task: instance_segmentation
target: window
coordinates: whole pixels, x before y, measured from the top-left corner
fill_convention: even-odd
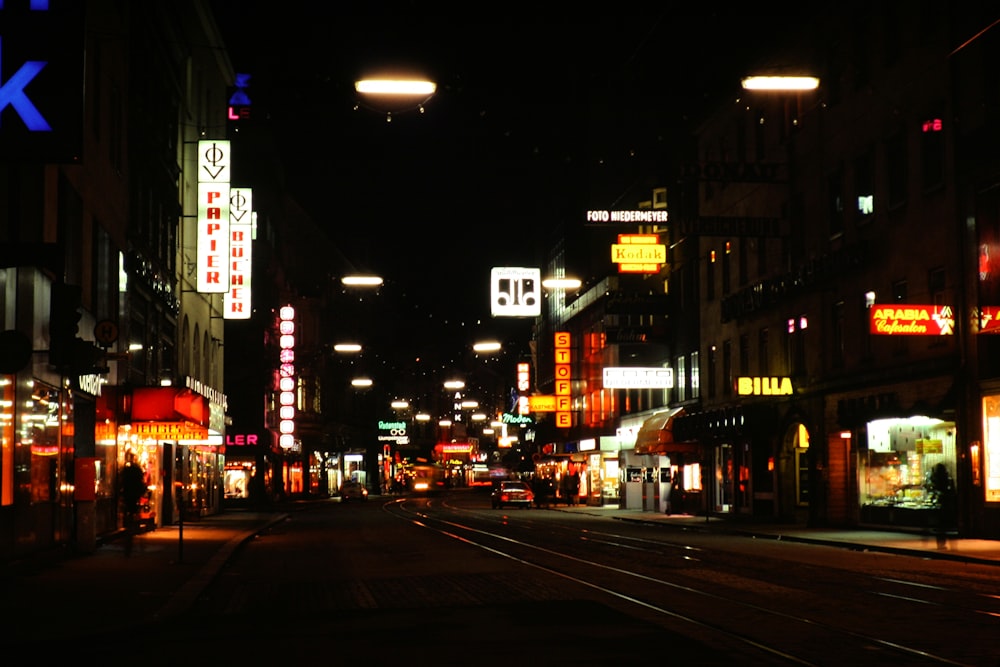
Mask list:
[[[844,217],[845,213],[844,206],[844,177],[842,168],[838,168],[828,176],[827,187],[827,200],[828,230],[831,237],[843,234],[845,225]]]
[[[869,150],[855,160],[854,169],[856,205],[855,212],[856,218],[860,223],[868,220],[874,215],[875,164],[873,151]]]
[[[708,256],[706,280],[706,299],[711,300],[715,299],[715,274],[716,250],[710,250]]]
[[[786,325],[786,361],[791,375],[802,375],[806,374],[805,333],[808,327],[808,319],[804,314],[796,318],[788,318]]]
[[[889,138],[886,145],[888,204],[888,209],[893,209],[902,205],[906,202],[907,194],[908,169],[905,132],[899,131]]]
[[[728,295],[731,291],[731,274],[732,246],[731,242],[727,240],[725,243],[722,258],[722,295]]]
[[[759,330],[758,339],[758,367],[760,376],[766,376],[770,374],[769,361],[769,332],[768,328],[763,328]]]
[[[690,380],[691,398],[695,399],[700,398],[700,376],[699,369],[700,353],[696,351],[691,353],[690,358]]]
[[[733,387],[733,369],[732,348],[731,341],[727,340],[723,342],[723,361],[722,378],[724,383],[722,388],[724,397],[731,395]]]
[[[686,400],[686,377],[685,358],[682,354],[675,359],[676,370],[675,385],[675,393],[677,402]]]
[[[845,310],[845,302],[839,301],[833,305],[832,320],[833,325],[832,340],[832,365],[837,368],[845,367],[846,359],[845,343],[846,339],[845,329],[846,325]]]
[[[713,399],[716,395],[717,371],[717,349],[713,344],[709,348],[708,369],[707,367],[708,377],[708,397]]]
[[[750,363],[749,340],[749,334],[744,333],[739,336],[739,372],[741,376],[749,376],[750,372],[749,367]]]
[[[931,190],[940,187],[944,181],[944,141],[943,134],[944,130],[942,117],[941,113],[930,113],[923,121],[921,127],[921,151],[922,185],[924,190]]]
[[[746,238],[744,238],[739,241],[739,261],[738,272],[739,276],[738,280],[740,286],[746,285],[748,281],[748,273],[749,254],[750,246],[753,241]]]

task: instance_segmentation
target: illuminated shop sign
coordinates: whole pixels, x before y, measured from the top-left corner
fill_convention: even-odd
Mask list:
[[[666,224],[668,220],[667,210],[588,210],[586,214],[586,223],[618,223],[641,224]]]
[[[673,368],[657,367],[644,368],[640,367],[608,367],[603,369],[603,388],[608,389],[666,389],[674,387]]]
[[[516,386],[519,393],[517,401],[517,406],[519,414],[527,414],[531,411],[529,399],[525,394],[530,388],[530,365],[524,361],[517,364],[517,382]]]
[[[251,118],[251,110],[252,102],[248,92],[251,76],[249,73],[236,73],[234,85],[233,89],[228,101],[228,120],[233,121],[237,121]]]
[[[986,333],[993,334],[1000,333],[1000,307],[996,306],[980,306],[980,333]]]
[[[248,188],[232,188],[230,193],[229,256],[229,287],[224,296],[224,319],[249,319],[251,314],[251,291],[253,215],[252,204],[252,190]]]
[[[557,427],[568,428],[572,426],[571,350],[571,334],[567,332],[555,332],[554,337],[555,375],[555,390],[556,406],[555,419]]]
[[[551,395],[528,396],[528,408],[530,412],[555,412],[557,408],[557,403],[556,396]]]
[[[407,423],[404,421],[393,421],[391,422],[380,420],[378,422],[378,440],[381,442],[392,442],[398,445],[404,445],[409,444],[409,438],[407,432]]]
[[[27,160],[37,163],[78,163],[82,156],[84,88],[84,2],[51,2],[47,0],[0,0],[0,154],[5,162]]]
[[[226,293],[229,289],[230,195],[230,142],[215,140],[199,141],[198,183],[197,292],[202,293]]]
[[[618,243],[611,246],[611,259],[618,267],[620,273],[656,273],[666,261],[666,246],[659,243],[659,236],[655,234],[619,234]]]
[[[954,316],[951,306],[927,305],[910,305],[888,306],[876,305],[870,308],[870,333],[880,335],[924,335],[928,336],[949,335],[954,334]]]
[[[541,313],[541,270],[537,268],[509,267],[492,267],[491,272],[491,312],[493,316],[522,317],[538,317]]]
[[[295,445],[295,397],[296,381],[295,358],[295,327],[294,320],[295,312],[293,306],[287,305],[279,310],[279,371],[278,375],[279,405],[279,446],[284,449],[293,449]]]
[[[259,444],[258,434],[233,434],[227,433],[225,436],[225,445],[228,447],[232,447],[255,446]]]
[[[785,396],[793,394],[791,379],[787,377],[738,377],[736,380],[736,386],[737,394],[743,396],[751,395],[758,396]]]

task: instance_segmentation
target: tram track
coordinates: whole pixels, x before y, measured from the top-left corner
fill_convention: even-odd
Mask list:
[[[570,582],[587,590],[589,594],[633,615],[715,645],[723,644],[764,664],[829,665],[831,647],[835,647],[838,664],[869,665],[892,663],[964,665],[995,664],[995,658],[988,663],[958,646],[946,653],[939,643],[908,635],[897,622],[889,629],[877,623],[880,613],[876,607],[892,607],[894,614],[916,618],[929,614],[951,625],[974,624],[985,632],[996,631],[996,600],[888,577],[872,577],[860,572],[846,577],[851,585],[843,586],[845,574],[825,574],[816,567],[789,567],[775,576],[773,564],[745,562],[734,566],[733,559],[680,540],[647,537],[625,530],[596,530],[578,521],[543,519],[528,509],[505,513],[455,507],[437,501],[402,501],[387,504],[385,509],[398,518]],[[815,599],[817,590],[837,601]]]

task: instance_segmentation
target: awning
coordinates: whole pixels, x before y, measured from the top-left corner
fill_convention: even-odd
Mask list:
[[[642,454],[700,453],[700,448],[697,443],[675,442],[673,434],[673,428],[674,420],[684,414],[684,408],[680,407],[655,413],[644,421],[637,434],[634,449],[635,453]]]

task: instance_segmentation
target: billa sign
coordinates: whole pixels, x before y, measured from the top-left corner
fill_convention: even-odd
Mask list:
[[[870,308],[870,333],[877,335],[914,335],[927,336],[954,335],[954,315],[951,306],[931,305],[876,305]]]
[[[741,396],[788,396],[794,394],[790,377],[738,377],[736,381],[736,386],[737,394]]]

